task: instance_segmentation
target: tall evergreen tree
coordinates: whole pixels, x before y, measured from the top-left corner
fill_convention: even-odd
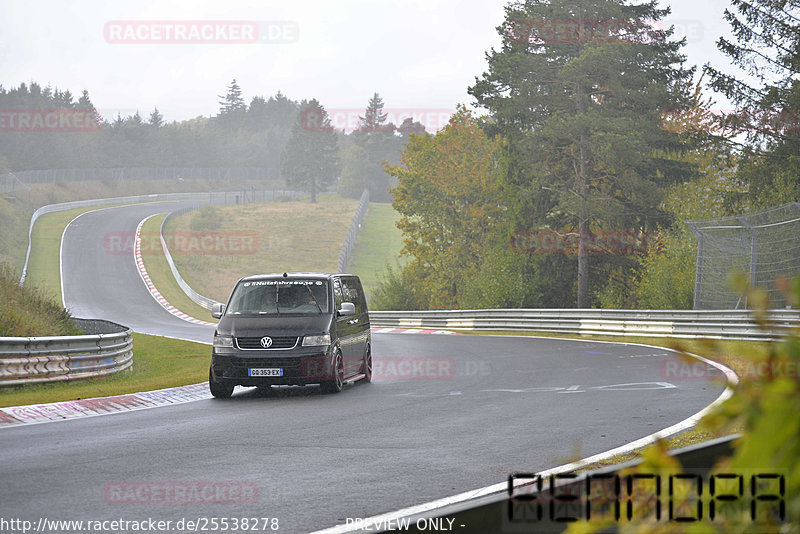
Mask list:
[[[270,121],[277,129],[286,131],[288,133],[297,119],[298,109],[298,103],[288,98],[279,91],[274,96],[269,98],[266,105],[269,113]]]
[[[156,106],[153,111],[150,115],[148,121],[149,125],[155,128],[161,128],[164,124],[163,115],[159,111]]]
[[[380,131],[383,126],[386,122],[388,114],[383,112],[384,102],[380,96],[376,91],[369,101],[363,117],[359,116],[359,126],[358,131],[367,133],[370,132]]]
[[[233,79],[225,96],[219,95],[222,100],[219,101],[220,109],[217,116],[218,121],[229,129],[236,129],[242,126],[247,110],[247,106],[242,95],[242,91],[235,79]]]
[[[281,156],[281,172],[288,186],[310,192],[312,204],[316,202],[318,192],[335,181],[341,169],[338,157],[338,142],[337,135],[324,108],[316,99],[301,102],[299,115],[292,128],[290,137]]]
[[[670,12],[656,7],[656,0],[634,5],[627,0],[520,0],[507,6],[504,23],[498,29],[503,39],[501,49],[488,53],[489,70],[469,90],[478,103],[493,113],[487,131],[504,134],[510,159],[509,182],[518,186],[520,203],[514,210],[517,230],[544,228],[578,235],[577,272],[577,307],[590,307],[589,235],[597,229],[642,231],[664,216],[659,209],[660,185],[688,176],[692,171],[685,165],[663,157],[664,152],[681,148],[678,135],[660,128],[660,117],[663,111],[688,107],[689,96],[686,90],[693,72],[680,68],[685,58],[679,53],[684,41],[670,41],[672,30],[662,31],[652,26]],[[559,271],[569,268],[564,258],[540,257],[534,259],[541,269]]]
[[[731,26],[734,40],[720,38],[717,45],[750,79],[727,74],[706,64],[705,69],[710,75],[712,88],[723,93],[737,105],[737,111],[726,124],[728,133],[745,133],[745,147],[737,176],[748,184],[755,206],[763,207],[800,199],[800,121],[800,0],[731,0],[732,9],[725,9],[725,18]]]
[[[341,195],[358,198],[364,188],[369,188],[371,201],[383,202],[390,200],[389,189],[397,183],[384,169],[383,162],[396,163],[406,137],[395,135],[396,128],[394,124],[387,122],[388,114],[383,111],[384,102],[377,92],[368,101],[364,116],[359,118],[359,126],[352,134],[352,139],[358,148],[352,147],[347,150],[339,190]]]
[[[266,129],[270,126],[269,122],[269,110],[265,99],[260,96],[254,96],[247,110],[246,126],[252,131],[260,131]]]

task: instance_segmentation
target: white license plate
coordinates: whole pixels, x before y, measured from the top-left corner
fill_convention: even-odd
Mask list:
[[[278,377],[283,376],[283,368],[249,368],[249,377]]]

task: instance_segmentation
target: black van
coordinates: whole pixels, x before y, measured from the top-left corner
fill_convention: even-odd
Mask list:
[[[214,336],[209,381],[211,394],[218,398],[230,397],[235,386],[303,385],[318,383],[325,392],[338,393],[346,382],[360,380],[370,382],[372,377],[371,339],[369,315],[363,290],[358,276],[345,274],[305,273],[282,273],[244,277],[237,282],[226,306],[219,304],[212,309],[212,316],[220,319]]]

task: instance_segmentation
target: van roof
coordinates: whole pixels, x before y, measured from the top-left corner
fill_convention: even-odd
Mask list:
[[[347,273],[333,273],[311,272],[290,272],[288,273],[272,273],[253,275],[241,278],[241,281],[248,281],[264,279],[282,278],[293,279],[301,278],[322,279],[328,279],[335,276],[355,276]]]

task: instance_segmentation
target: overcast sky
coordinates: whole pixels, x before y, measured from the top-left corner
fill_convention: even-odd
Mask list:
[[[473,103],[466,90],[486,68],[485,52],[501,43],[495,28],[502,22],[504,1],[480,0],[147,0],[0,0],[0,52],[3,87],[11,87],[31,80],[69,90],[78,96],[85,87],[104,117],[138,111],[146,116],[156,105],[168,121],[216,114],[219,98],[234,77],[239,82],[247,102],[255,95],[271,96],[280,90],[292,99],[317,98],[328,109],[362,109],[373,92],[380,93],[388,109],[451,111],[457,103]],[[126,21],[177,21],[242,21],[245,38],[254,26],[265,44],[134,44],[117,42]],[[722,19],[726,0],[672,0],[669,20],[689,39],[685,50],[690,64],[699,65],[709,62],[724,69],[730,62],[716,50],[715,41],[729,29]]]

